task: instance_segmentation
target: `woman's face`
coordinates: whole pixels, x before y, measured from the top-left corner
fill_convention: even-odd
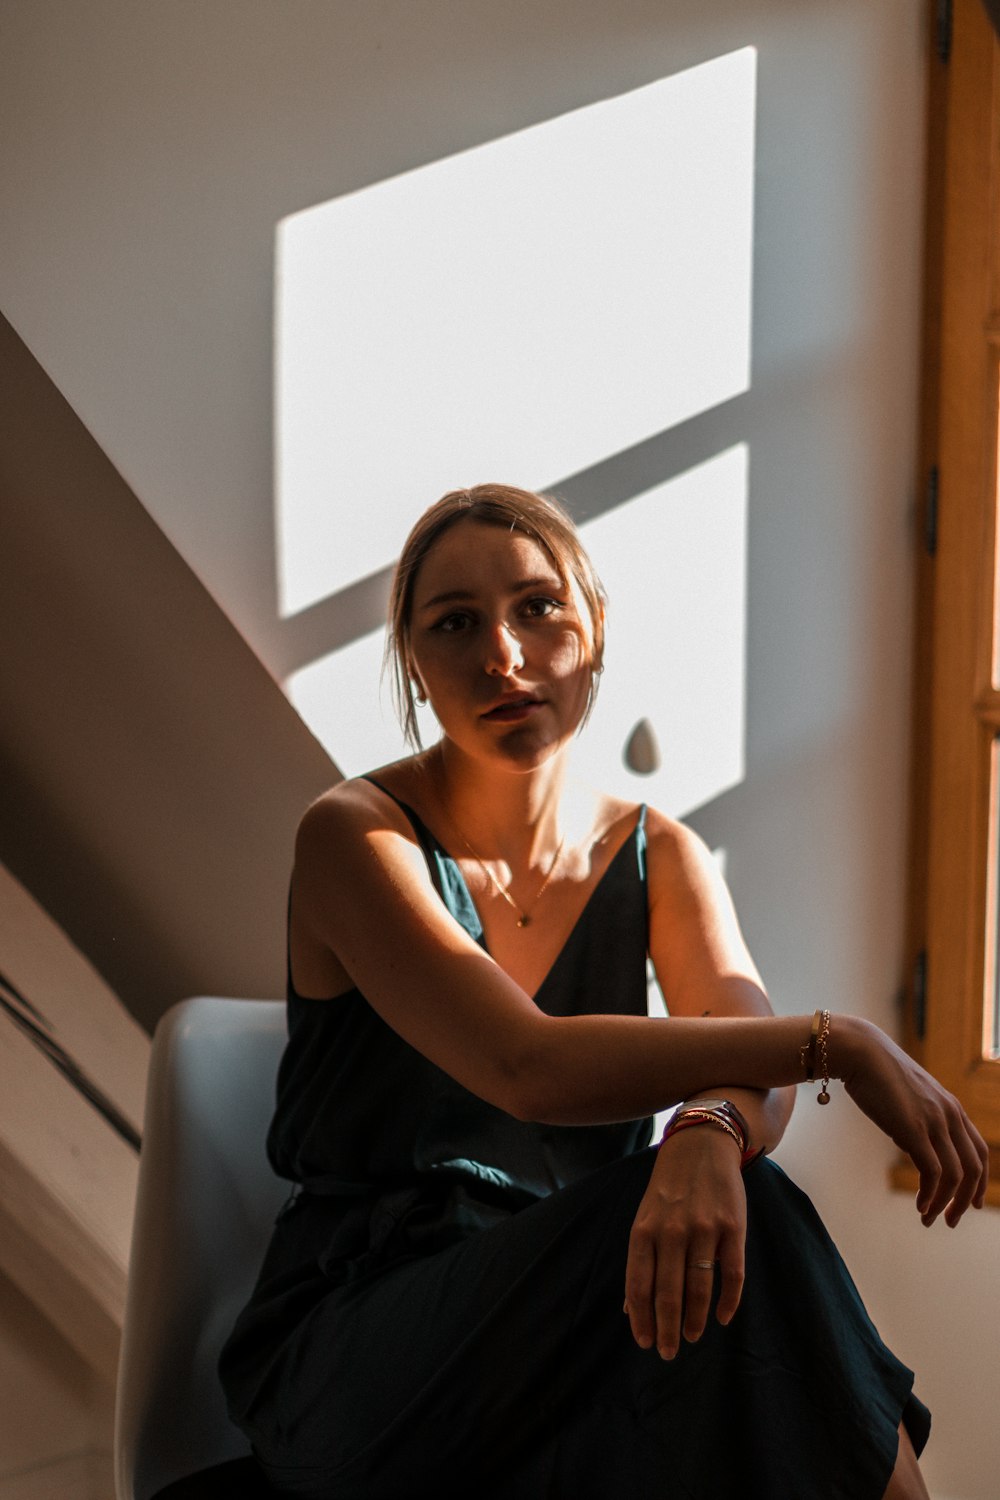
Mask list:
[[[502,762],[507,768],[528,770],[544,761],[570,741],[586,710],[591,683],[592,635],[589,619],[581,618],[574,592],[566,585],[545,549],[526,535],[472,520],[460,520],[443,533],[422,563],[414,584],[409,649],[421,685],[447,737],[472,756]]]

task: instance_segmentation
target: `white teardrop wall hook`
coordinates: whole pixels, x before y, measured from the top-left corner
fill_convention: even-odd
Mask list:
[[[654,730],[648,718],[642,718],[636,723],[627,739],[623,753],[623,759],[627,768],[639,775],[650,775],[660,768],[661,762],[660,750]]]

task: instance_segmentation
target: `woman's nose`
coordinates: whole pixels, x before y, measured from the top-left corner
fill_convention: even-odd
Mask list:
[[[523,664],[523,654],[521,644],[516,633],[507,622],[498,622],[489,633],[486,666],[488,672],[499,675],[506,675],[519,669]]]

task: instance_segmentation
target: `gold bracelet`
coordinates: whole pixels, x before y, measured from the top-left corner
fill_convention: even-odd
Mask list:
[[[828,1052],[831,1012],[825,1009],[815,1011],[809,1040],[800,1050],[800,1059],[805,1073],[806,1081],[814,1081],[818,1064],[821,1081],[821,1088],[816,1100],[821,1105],[829,1104],[831,1097],[829,1091],[830,1076]]]
[[[816,1041],[816,1052],[818,1057],[822,1083],[821,1089],[817,1097],[817,1102],[821,1105],[829,1104],[831,1096],[829,1092],[830,1074],[828,1054],[828,1041],[830,1033],[830,1010],[823,1010],[821,1014],[821,1023]]]

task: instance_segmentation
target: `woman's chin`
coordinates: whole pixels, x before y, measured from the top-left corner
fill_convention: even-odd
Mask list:
[[[491,762],[509,770],[524,773],[539,769],[563,754],[572,742],[572,734],[560,736],[535,725],[520,725],[509,729],[504,733],[491,736],[491,742],[481,748]]]

